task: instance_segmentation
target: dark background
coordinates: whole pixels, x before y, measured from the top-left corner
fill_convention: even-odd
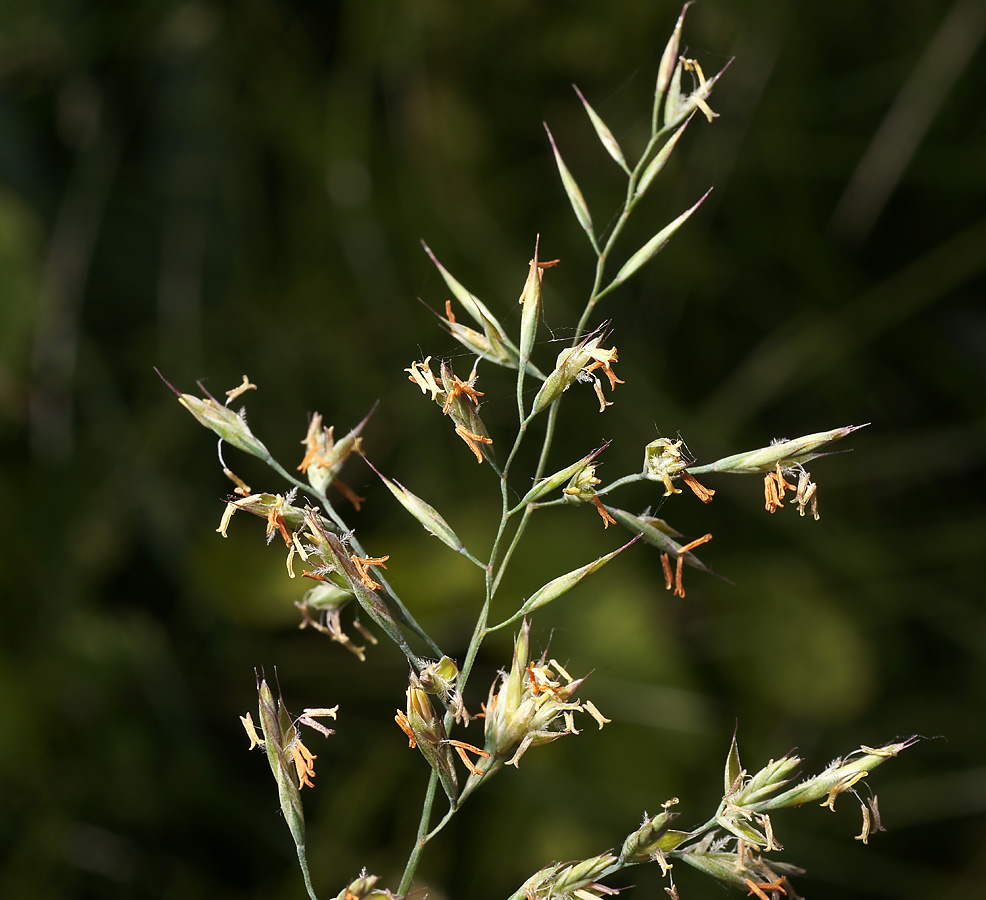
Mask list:
[[[72,0],[6,0],[0,7],[0,785],[0,897],[301,897],[303,890],[264,757],[249,753],[236,716],[255,706],[254,667],[276,668],[290,708],[342,704],[337,736],[309,742],[319,756],[317,790],[305,793],[313,880],[330,898],[365,865],[395,888],[415,826],[427,773],[391,721],[406,684],[403,658],[383,644],[363,663],[296,622],[302,583],[285,579],[282,550],[264,548],[261,523],[240,515],[224,541],[214,533],[227,489],[212,443],[153,374],[154,364],[184,391],[202,377],[217,395],[248,373],[261,390],[247,397],[253,428],[288,467],[296,464],[309,410],[346,432],[380,398],[364,444],[375,464],[436,504],[478,553],[490,537],[497,487],[400,371],[416,358],[459,354],[431,314],[448,296],[419,239],[511,326],[536,233],[545,258],[563,258],[546,280],[544,337],[566,338],[590,285],[592,257],[561,189],[540,121],[547,121],[601,225],[617,207],[624,186],[569,86],[575,81],[632,155],[644,145],[657,62],[679,9],[670,2],[216,2],[89,4]],[[860,845],[855,800],[842,797],[837,816],[813,806],[774,817],[786,857],[810,869],[802,888],[811,898],[979,898],[986,874],[982,480],[986,233],[985,13],[976,1],[842,3],[704,0],[689,12],[684,42],[709,75],[736,57],[710,101],[720,119],[693,122],[622,244],[625,256],[714,184],[709,200],[642,275],[604,302],[620,355],[616,404],[601,417],[589,390],[570,392],[555,461],[559,467],[611,437],[604,475],[638,470],[645,442],[679,432],[702,461],[822,428],[872,422],[848,441],[854,452],[814,463],[822,521],[764,513],[759,479],[707,478],[720,493],[708,509],[684,494],[662,511],[688,535],[716,534],[701,556],[734,584],[689,571],[684,601],[664,592],[657,555],[638,547],[534,621],[534,643],[590,678],[583,690],[615,723],[532,752],[518,771],[499,775],[428,850],[422,872],[432,898],[502,898],[545,863],[604,852],[673,795],[686,827],[707,819],[720,797],[722,765],[735,722],[748,769],[797,746],[812,770],[855,747],[917,733],[929,737],[871,777],[889,832]],[[471,570],[418,530],[356,460],[345,477],[369,502],[351,521],[371,552],[391,554],[389,577],[439,642],[460,658],[481,598]],[[545,580],[618,545],[589,510],[543,513],[501,599],[503,613]],[[514,410],[510,377],[482,368],[486,424],[506,435]],[[504,637],[482,656],[469,702],[475,708],[510,649]],[[255,489],[282,489],[260,465],[229,450],[226,456]],[[682,897],[724,897],[718,884],[676,866]],[[619,504],[640,511],[660,493],[651,484],[623,492]],[[638,897],[660,894],[656,872],[635,869]],[[543,345],[538,360],[549,367],[558,346]]]

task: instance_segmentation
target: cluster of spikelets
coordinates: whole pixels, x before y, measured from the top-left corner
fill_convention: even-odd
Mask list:
[[[680,439],[657,438],[642,448],[642,469],[604,484],[596,470],[608,442],[548,475],[544,473],[560,399],[575,384],[591,385],[601,414],[613,404],[619,357],[607,322],[591,331],[586,326],[597,303],[651,260],[700,205],[704,196],[630,255],[609,280],[603,269],[629,214],[655,180],[696,112],[713,121],[708,98],[722,71],[707,81],[698,62],[678,54],[686,3],[659,64],[650,141],[633,168],[610,129],[579,92],[598,139],[629,180],[624,208],[605,241],[596,232],[586,200],[549,131],[548,137],[563,188],[597,258],[595,283],[572,342],[542,369],[534,360],[545,273],[559,260],[540,261],[536,242],[520,294],[521,314],[517,341],[512,338],[492,310],[453,276],[425,246],[450,293],[441,322],[447,332],[477,359],[466,379],[443,360],[434,371],[430,355],[404,369],[411,383],[436,404],[478,463],[491,466],[501,482],[503,509],[500,530],[487,562],[473,555],[440,512],[400,483],[382,474],[363,456],[362,439],[369,415],[341,439],[314,413],[302,442],[305,452],[293,473],[280,465],[231,403],[255,387],[246,377],[223,401],[174,391],[185,409],[218,436],[221,467],[235,486],[217,529],[224,537],[235,513],[244,511],[265,521],[267,541],[283,540],[287,575],[315,582],[298,603],[303,626],[322,632],[364,661],[367,643],[378,642],[363,615],[405,654],[411,670],[397,724],[431,770],[418,836],[397,892],[377,888],[378,877],[363,873],[339,893],[335,900],[376,900],[407,896],[421,851],[474,791],[507,766],[517,766],[531,749],[579,732],[575,714],[586,714],[601,728],[610,721],[591,702],[578,696],[585,677],[573,678],[556,659],[531,657],[529,617],[571,590],[638,540],[658,548],[667,589],[684,598],[683,567],[710,571],[693,552],[713,535],[688,540],[648,510],[637,514],[610,504],[610,493],[634,482],[651,482],[663,489],[661,501],[687,490],[705,504],[716,495],[698,477],[741,473],[763,477],[765,509],[772,514],[787,504],[818,520],[818,489],[805,465],[861,425],[809,434],[701,464]],[[914,742],[913,738],[875,748],[863,747],[792,787],[801,760],[791,753],[751,774],[741,766],[735,734],[727,756],[722,797],[714,815],[693,830],[675,830],[677,798],[666,802],[623,840],[620,852],[545,867],[526,880],[509,900],[592,900],[618,893],[604,881],[625,867],[655,862],[668,880],[667,893],[677,899],[673,868],[678,860],[762,900],[797,896],[789,878],[802,870],[769,854],[782,851],[771,816],[774,811],[819,800],[834,811],[837,796],[849,792],[859,799],[863,823],[859,840],[882,828],[875,794],[860,798],[860,785],[872,770]],[[364,499],[338,477],[352,455],[362,457],[393,496],[423,529],[482,570],[487,596],[461,667],[430,638],[383,575],[391,556],[369,554],[327,495],[334,489],[358,511]],[[623,527],[631,536],[623,545],[540,585],[497,625],[490,622],[490,603],[532,513],[558,504],[595,509],[604,528]],[[310,897],[316,897],[308,870],[301,789],[314,786],[316,756],[301,739],[301,725],[331,736],[321,718],[336,718],[338,707],[310,708],[294,719],[264,679],[258,679],[259,722],[241,717],[251,745],[265,749]],[[498,462],[492,435],[481,418],[480,362],[516,372],[517,434],[503,462]],[[516,625],[511,663],[494,678],[485,702],[467,709],[465,688],[481,642],[489,633]],[[292,486],[286,493],[256,493],[225,464],[224,443],[262,460]],[[507,493],[508,476],[519,446],[536,419],[545,423],[541,460],[526,492]],[[452,728],[483,720],[482,747],[450,736]],[[438,784],[449,801],[448,813],[429,831],[431,804]],[[366,643],[358,643],[344,629],[342,615],[353,609],[352,627]],[[500,541],[509,523],[515,527],[509,547]],[[693,91],[681,89],[685,72],[694,79]],[[408,639],[423,642],[426,656],[414,651]]]
[[[788,877],[804,873],[799,867],[764,854],[782,851],[770,815],[774,811],[817,801],[834,812],[836,797],[849,793],[859,801],[862,823],[857,840],[867,843],[872,832],[883,830],[876,794],[859,795],[860,784],[877,767],[916,742],[914,737],[875,748],[865,746],[832,762],[819,774],[791,785],[802,760],[792,753],[771,761],[752,774],[742,767],[735,734],[724,767],[724,793],[714,816],[697,829],[675,830],[677,797],[664,803],[660,814],[649,816],[623,841],[619,855],[608,853],[588,859],[549,866],[532,875],[510,900],[590,900],[618,893],[601,880],[625,867],[654,862],[669,879],[668,894],[678,898],[672,870],[675,858],[727,884],[745,888],[758,898],[799,897]],[[407,713],[398,712],[399,723],[435,771],[454,805],[505,764],[516,765],[526,749],[576,731],[571,712],[586,709],[601,726],[607,721],[590,702],[579,703],[574,696],[583,679],[573,680],[555,660],[528,664],[529,632],[526,622],[517,640],[512,668],[494,683],[484,710],[486,742],[484,750],[448,738],[428,694],[451,700],[455,693],[456,667],[446,658],[426,668],[419,678],[414,676],[407,692]],[[266,680],[258,680],[260,735],[250,713],[241,718],[252,745],[264,747],[278,788],[281,808],[296,844],[305,879],[311,891],[305,851],[305,827],[300,790],[313,785],[315,755],[304,745],[298,726],[305,725],[328,737],[334,732],[317,720],[336,717],[338,707],[307,709],[294,720],[279,699],[275,702]],[[339,900],[393,897],[392,892],[376,889],[377,877],[364,874],[338,895]],[[451,750],[458,751],[471,776],[460,795]],[[470,761],[466,749],[478,755],[480,766]]]

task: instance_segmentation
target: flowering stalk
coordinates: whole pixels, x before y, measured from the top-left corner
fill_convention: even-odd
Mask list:
[[[422,854],[472,794],[536,749],[579,733],[586,714],[601,728],[610,721],[581,692],[587,677],[573,678],[557,660],[531,652],[531,621],[553,603],[568,602],[578,586],[635,544],[653,546],[659,554],[666,589],[684,599],[684,566],[711,573],[694,551],[712,540],[711,532],[689,538],[646,510],[638,514],[608,503],[611,493],[638,484],[652,502],[711,503],[716,493],[704,476],[727,473],[763,476],[765,509],[772,514],[790,504],[818,519],[818,488],[805,466],[859,426],[839,427],[697,465],[683,438],[656,437],[642,448],[643,469],[604,480],[603,456],[610,442],[574,448],[552,464],[559,409],[567,397],[591,389],[592,416],[604,413],[620,399],[619,354],[610,321],[589,324],[600,301],[647,265],[700,206],[708,193],[634,249],[621,248],[617,267],[611,265],[628,219],[664,169],[694,115],[711,123],[717,117],[708,101],[722,71],[707,79],[698,61],[679,55],[686,3],[659,62],[649,139],[634,165],[610,128],[576,87],[596,138],[627,180],[623,205],[604,237],[559,144],[544,126],[561,185],[597,259],[592,284],[570,343],[543,369],[537,365],[539,324],[549,299],[544,274],[560,260],[543,260],[539,235],[527,265],[517,267],[520,309],[513,337],[490,307],[457,280],[424,245],[450,294],[440,324],[476,360],[465,378],[466,364],[424,357],[405,369],[408,381],[430,402],[484,473],[491,470],[499,481],[500,517],[486,555],[467,548],[446,515],[399,481],[370,466],[399,507],[439,542],[434,549],[465,557],[483,573],[475,622],[460,665],[429,637],[384,574],[405,564],[398,553],[369,552],[326,492],[332,487],[358,512],[363,499],[338,477],[352,454],[363,456],[369,415],[338,440],[317,413],[309,420],[298,476],[276,461],[240,414],[214,400],[179,394],[180,402],[207,428],[224,442],[263,460],[291,486],[287,493],[254,492],[222,462],[224,471],[235,485],[218,530],[225,536],[234,513],[246,512],[264,521],[267,541],[285,547],[287,575],[313,584],[297,603],[304,626],[327,636],[363,661],[380,631],[404,654],[411,668],[395,722],[427,765],[427,783],[415,838],[396,895],[411,893]],[[604,881],[621,868],[655,862],[670,881],[668,893],[677,898],[671,867],[677,859],[756,896],[792,894],[788,879],[801,870],[766,855],[780,850],[771,813],[820,799],[833,810],[837,795],[853,793],[872,770],[914,742],[910,739],[853,753],[792,788],[800,759],[792,754],[770,762],[752,776],[741,766],[735,734],[727,756],[722,797],[712,817],[690,832],[675,829],[674,799],[624,838],[620,852],[546,866],[526,880],[513,896],[518,900],[590,900],[618,893]],[[309,894],[315,897],[307,865],[301,789],[314,787],[314,754],[299,740],[299,723],[330,733],[316,718],[336,709],[311,709],[295,722],[263,681],[258,686],[261,737],[248,714],[242,719],[253,746],[264,745]],[[500,610],[502,582],[535,514],[550,506],[593,516],[601,546],[552,577],[540,576],[507,610]],[[511,658],[486,692],[486,702],[469,710],[470,678],[481,646],[490,633],[519,622]],[[512,440],[500,434],[502,417],[481,415],[484,404],[504,395],[487,387],[488,374],[499,368],[513,372],[518,420]],[[337,896],[344,900],[394,897],[364,872]],[[862,806],[864,843],[881,825],[874,796]],[[533,472],[515,474],[521,451],[532,440],[540,443]],[[462,740],[460,729],[482,717],[482,747]],[[366,642],[357,644],[346,632],[342,616],[349,613]],[[448,810],[434,823],[433,807],[440,786],[448,801]],[[228,401],[255,387],[245,378]],[[631,532],[613,541],[608,526]],[[458,320],[464,313],[476,327]]]

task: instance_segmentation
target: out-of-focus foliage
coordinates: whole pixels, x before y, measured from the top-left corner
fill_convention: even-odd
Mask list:
[[[273,2],[0,3],[0,479],[0,897],[300,897],[300,883],[263,760],[248,753],[237,717],[254,703],[253,666],[276,667],[290,707],[341,705],[336,735],[321,747],[318,786],[307,799],[313,881],[329,897],[366,866],[396,883],[414,828],[425,779],[391,718],[407,683],[403,660],[383,646],[364,664],[312,631],[296,631],[299,586],[285,578],[280,552],[263,553],[262,525],[234,518],[227,541],[214,534],[227,489],[209,442],[152,373],[154,364],[185,391],[201,376],[216,394],[251,375],[251,428],[286,465],[300,460],[308,410],[317,409],[344,434],[380,399],[363,439],[372,460],[446,513],[469,540],[490,537],[482,499],[460,503],[475,464],[401,371],[414,358],[459,352],[430,314],[447,296],[418,239],[502,316],[513,316],[536,232],[544,258],[562,257],[545,286],[545,323],[559,334],[587,293],[592,260],[560,185],[540,121],[547,120],[597,219],[604,222],[620,180],[569,85],[574,81],[627,147],[642,137],[659,54],[679,7],[664,3]],[[858,824],[849,812],[802,814],[785,827],[790,855],[808,866],[812,897],[977,898],[985,880],[986,617],[980,573],[986,523],[975,485],[984,444],[986,114],[981,101],[986,17],[979,2],[825,4],[704,0],[689,13],[688,52],[710,71],[737,57],[715,92],[716,123],[692,123],[626,243],[627,253],[714,183],[711,197],[640,280],[608,298],[626,384],[603,420],[587,396],[578,433],[639,432],[639,445],[678,431],[701,460],[835,423],[873,422],[819,472],[821,522],[765,514],[752,481],[721,479],[709,510],[676,512],[676,524],[716,533],[703,558],[734,585],[692,574],[685,601],[665,595],[657,557],[637,549],[565,601],[551,654],[596,670],[585,687],[615,726],[542,752],[463,811],[460,828],[436,841],[422,871],[437,897],[501,898],[547,862],[600,852],[674,794],[684,821],[716,802],[716,772],[737,718],[749,764],[797,748],[816,770],[841,748],[917,732],[931,736],[887,774],[880,790],[886,833],[865,848],[844,839]],[[352,461],[351,485],[369,499],[357,523],[364,545],[391,556],[389,574],[445,647],[474,616],[462,565],[405,522],[386,489]],[[552,539],[563,510],[538,522],[537,574],[561,572],[603,550],[593,513],[563,547]],[[484,397],[487,426],[513,411],[510,383]],[[282,488],[259,464],[239,458],[237,471],[258,490]],[[639,511],[661,492],[637,485],[619,504]],[[490,678],[506,661],[509,636],[482,661]],[[720,890],[680,874],[682,897]]]

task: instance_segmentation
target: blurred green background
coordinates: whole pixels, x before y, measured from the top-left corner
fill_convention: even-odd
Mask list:
[[[680,8],[669,2],[277,2],[6,0],[0,7],[0,677],[0,897],[301,898],[303,890],[265,759],[249,752],[237,716],[255,707],[254,667],[276,670],[289,708],[342,704],[336,736],[310,742],[319,757],[317,789],[306,795],[313,880],[328,898],[366,866],[395,888],[418,816],[426,771],[391,721],[407,680],[402,656],[381,644],[365,664],[298,624],[293,604],[307,585],[285,579],[282,550],[264,548],[260,522],[237,516],[225,541],[215,534],[227,490],[210,437],[180,408],[151,367],[186,391],[200,378],[218,395],[248,373],[261,389],[247,397],[253,429],[288,467],[296,464],[311,409],[344,433],[379,399],[364,445],[374,463],[435,504],[477,551],[489,539],[497,488],[401,372],[415,358],[460,356],[433,316],[448,296],[419,239],[511,326],[536,233],[543,257],[563,260],[547,277],[541,364],[549,366],[585,300],[593,259],[559,184],[541,123],[546,120],[601,225],[616,211],[623,185],[569,85],[575,81],[632,155],[645,140],[657,62]],[[684,826],[705,820],[720,797],[722,763],[736,722],[747,768],[797,747],[813,770],[852,748],[915,733],[930,737],[872,777],[889,831],[862,847],[855,801],[776,816],[775,827],[811,898],[980,898],[986,878],[986,618],[981,597],[986,522],[981,501],[986,345],[986,145],[984,7],[974,0],[819,4],[786,0],[703,0],[687,16],[686,49],[709,74],[736,57],[710,101],[720,118],[693,122],[622,245],[626,255],[714,184],[713,194],[657,260],[604,304],[620,354],[615,405],[600,417],[590,390],[571,391],[555,461],[559,467],[609,438],[605,477],[638,470],[647,441],[680,432],[701,461],[826,427],[872,422],[849,440],[854,452],[814,463],[822,521],[764,513],[758,479],[705,479],[720,492],[708,509],[683,494],[661,512],[688,535],[716,534],[701,556],[732,584],[689,571],[686,600],[665,594],[657,555],[638,547],[534,621],[534,643],[590,678],[583,690],[615,723],[536,751],[478,795],[428,851],[421,875],[433,898],[503,898],[539,866],[612,848],[667,797],[678,796]],[[370,552],[391,554],[389,577],[440,643],[460,658],[480,599],[470,571],[412,524],[356,460],[343,477],[369,500],[352,521]],[[618,545],[589,509],[545,512],[501,600],[504,609],[547,579]],[[484,367],[485,421],[504,435],[515,412],[510,379]],[[469,700],[476,707],[510,647],[501,639],[482,656]],[[281,489],[274,475],[229,450],[226,457],[255,489]],[[676,866],[683,898],[723,897],[721,886]],[[659,500],[653,485],[625,490],[618,504],[637,511]],[[656,872],[638,868],[623,883],[662,897]]]

